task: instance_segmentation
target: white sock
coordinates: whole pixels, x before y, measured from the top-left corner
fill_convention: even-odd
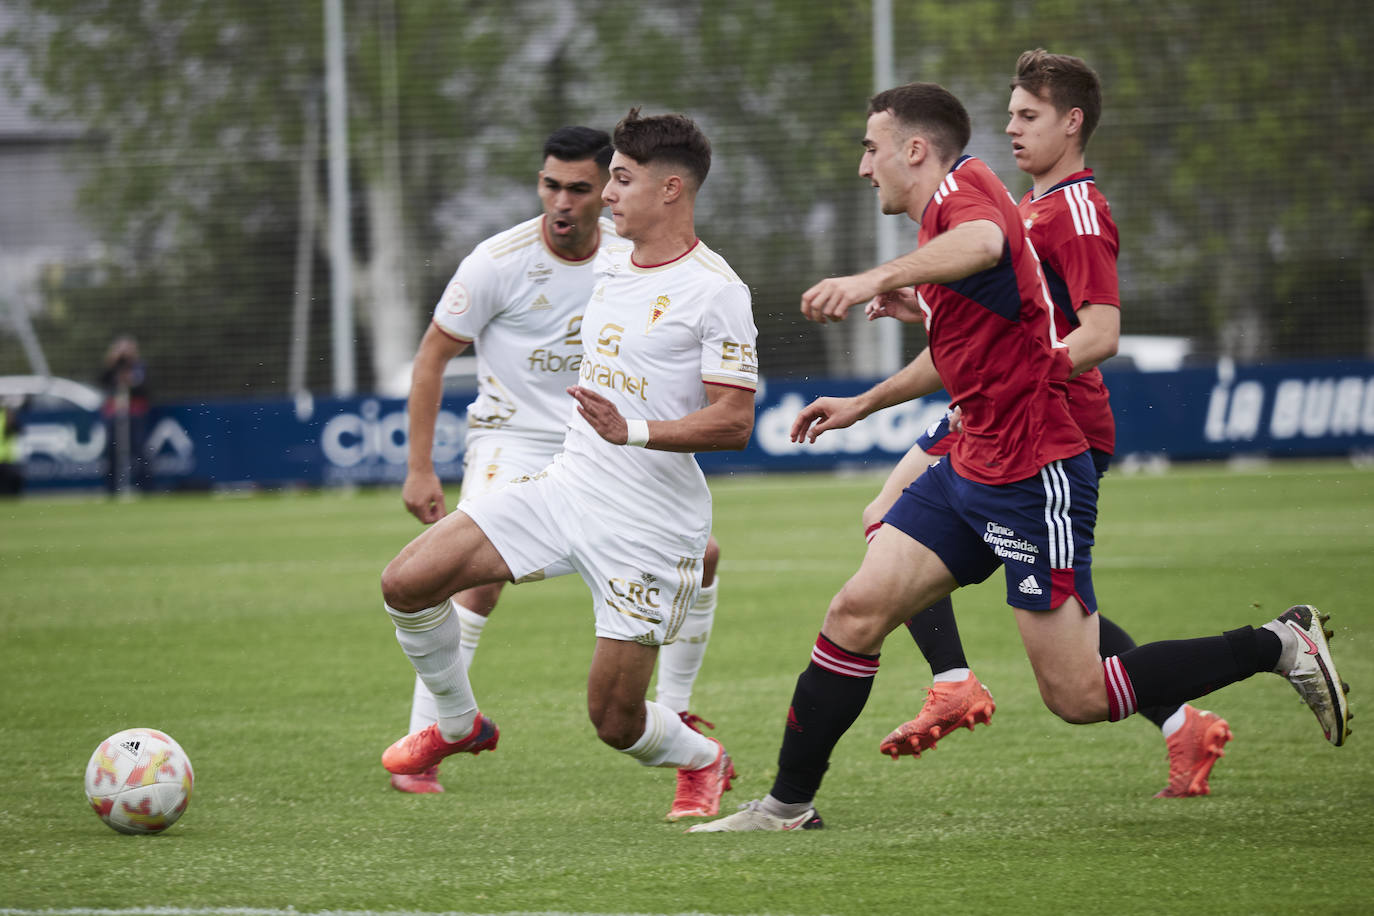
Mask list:
[[[460,656],[465,668],[470,670],[473,658],[479,643],[482,631],[489,619],[455,602],[454,607],[461,627],[460,646]]]
[[[1167,718],[1161,727],[1163,735],[1166,739],[1170,737],[1182,727],[1186,720],[1186,712],[1189,706],[1185,704],[1179,707],[1176,711]]]
[[[694,683],[703,663],[716,609],[719,581],[718,576],[711,585],[700,590],[673,642],[662,647],[659,652],[656,702],[679,713],[688,711]]]
[[[1288,626],[1275,619],[1263,624],[1263,628],[1271,631],[1278,635],[1283,645],[1277,667],[1273,669],[1274,673],[1285,674],[1296,667],[1299,644],[1297,637]]]
[[[438,714],[434,696],[425,685],[422,679],[417,674],[415,681],[410,718],[409,732],[413,733],[424,729],[438,721]]]
[[[761,807],[764,812],[776,817],[791,819],[799,816],[811,809],[811,802],[791,803],[784,803],[778,800],[769,793],[761,802]]]
[[[448,741],[460,740],[470,734],[476,721],[477,707],[459,652],[460,625],[452,610],[452,603],[446,600],[440,604],[413,614],[400,612],[386,605],[386,610],[395,625],[397,640],[435,701],[436,715],[440,733]]]
[[[673,711],[655,702],[645,700],[646,714],[645,732],[632,746],[621,751],[646,766],[697,769],[706,766],[715,760],[719,746],[685,725]]]
[[[460,638],[459,655],[465,669],[470,669],[473,657],[481,636],[481,632],[488,619],[453,601],[453,606],[460,624]],[[438,713],[434,696],[425,685],[422,679],[417,675],[413,695],[409,732],[413,733],[421,730],[438,721]]]
[[[952,682],[962,682],[968,679],[971,674],[971,669],[966,668],[955,668],[936,674],[933,678],[933,683]]]

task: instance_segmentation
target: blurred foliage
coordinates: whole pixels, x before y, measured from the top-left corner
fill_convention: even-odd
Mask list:
[[[872,192],[856,175],[866,100],[873,90],[870,3],[696,0],[663,5],[616,0],[476,2],[347,0],[346,11],[355,254],[361,272],[369,270],[369,185],[382,180],[388,138],[398,149],[407,304],[423,321],[459,259],[481,238],[537,211],[532,185],[542,136],[561,123],[611,125],[632,106],[686,112],[704,126],[716,156],[699,208],[699,231],[752,286],[767,374],[866,373],[796,314],[799,293],[821,276],[869,267],[874,244]],[[1085,57],[1103,76],[1106,112],[1087,153],[1121,228],[1125,332],[1183,334],[1202,351],[1253,360],[1374,354],[1374,174],[1361,160],[1374,138],[1370,57],[1374,20],[1337,1],[1168,0],[1145,7],[1119,0],[971,0],[958,4],[919,0],[894,5],[897,79],[940,81],[962,96],[974,117],[972,152],[990,161],[1018,198],[1030,182],[1015,170],[1002,135],[1008,82],[1018,53],[1036,45]],[[46,271],[38,332],[56,372],[89,377],[109,336],[127,330],[140,336],[160,395],[276,394],[284,390],[298,227],[299,165],[304,123],[323,109],[323,16],[320,3],[208,2],[201,0],[8,0],[11,28],[4,38],[45,92],[43,116],[86,125],[91,135],[72,155],[84,212],[102,242],[101,253]],[[327,242],[322,221],[317,240],[309,385],[329,386]],[[0,371],[23,371],[18,344],[0,337]],[[365,340],[359,342],[362,389],[369,385]]]

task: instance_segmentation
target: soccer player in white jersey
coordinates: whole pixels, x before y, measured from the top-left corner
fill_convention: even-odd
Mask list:
[[[460,627],[448,596],[478,585],[578,572],[593,592],[596,640],[588,681],[588,712],[600,740],[647,766],[677,768],[677,793],[667,818],[714,815],[735,771],[720,741],[703,736],[645,694],[660,647],[676,639],[698,592],[711,521],[710,492],[692,452],[744,448],[753,429],[757,369],[750,291],[723,260],[695,236],[694,199],[710,167],[710,144],[693,122],[680,115],[641,117],[635,108],[616,127],[610,180],[602,193],[624,245],[608,244],[597,256],[595,288],[583,314],[580,383],[567,391],[577,405],[560,454],[547,467],[504,488],[467,499],[405,547],[382,574],[382,592],[400,644],[437,703],[437,723],[398,740],[382,756],[390,773],[417,774],[453,754],[494,749],[500,731],[478,707],[459,652]]]
[[[408,406],[410,427],[408,469],[401,496],[408,510],[427,525],[447,515],[445,494],[432,462],[436,420],[443,393],[443,370],[450,360],[476,342],[478,396],[468,408],[463,497],[470,497],[504,486],[513,478],[542,470],[561,448],[572,405],[565,388],[576,381],[581,358],[580,323],[595,280],[594,257],[600,246],[619,239],[610,220],[600,217],[612,150],[608,133],[588,127],[562,127],[546,138],[537,188],[544,212],[482,242],[459,266],[437,306],[415,360]],[[665,649],[659,669],[657,699],[693,727],[710,724],[687,710],[713,622],[717,590],[714,574],[719,552],[713,539],[704,558],[703,586],[675,642]],[[498,601],[502,582],[466,589],[452,597],[462,634],[460,653],[465,667],[470,665],[486,621]],[[416,677],[409,731],[420,731],[438,719],[434,697]],[[402,792],[442,793],[437,765],[417,774],[391,774],[391,785]]]

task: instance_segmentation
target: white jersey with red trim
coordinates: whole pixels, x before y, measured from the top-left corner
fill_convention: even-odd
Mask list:
[[[545,242],[542,216],[530,219],[481,242],[459,265],[434,311],[433,322],[449,336],[476,346],[478,396],[468,408],[469,431],[500,430],[557,446],[564,437],[573,403],[565,388],[575,384],[582,357],[580,331],[583,312],[595,283],[595,255],[574,262],[559,255]],[[609,218],[599,218],[601,246],[620,241]]]
[[[578,384],[609,399],[626,419],[675,420],[708,406],[706,384],[726,385],[754,392],[758,383],[755,327],[749,290],[722,257],[699,240],[688,253],[667,264],[641,268],[632,261],[632,245],[622,241],[603,246],[597,257],[596,284],[583,318],[583,350]],[[704,545],[710,526],[710,492],[693,455],[608,443],[574,410],[563,452],[552,468],[591,510],[610,509],[629,526],[679,537]]]

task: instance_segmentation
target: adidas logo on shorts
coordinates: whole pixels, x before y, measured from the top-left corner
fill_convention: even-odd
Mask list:
[[[1043,594],[1042,590],[1034,576],[1028,576],[1019,584],[1018,589],[1022,594],[1037,596]]]

